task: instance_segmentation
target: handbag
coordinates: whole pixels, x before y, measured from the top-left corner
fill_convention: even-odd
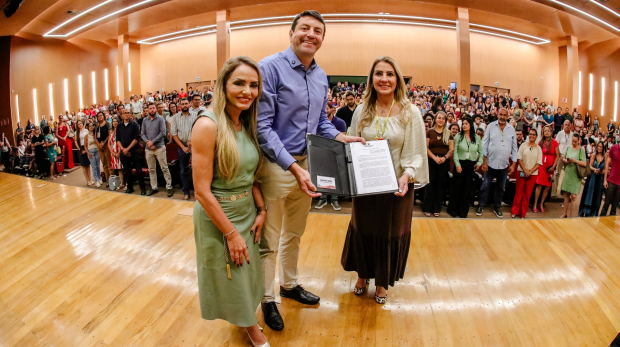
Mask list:
[[[120,177],[115,175],[110,175],[108,182],[109,184],[109,189],[112,191],[116,190],[120,185]]]
[[[591,171],[590,165],[589,165],[586,160],[586,166],[581,166],[577,164],[577,173],[578,177],[581,179],[588,177],[592,172]],[[585,151],[583,150],[585,149],[581,148],[582,151]]]

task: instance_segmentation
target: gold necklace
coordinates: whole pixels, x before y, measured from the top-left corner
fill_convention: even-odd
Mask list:
[[[382,131],[380,131],[378,108],[378,104],[377,102],[376,109],[376,132],[377,130],[376,136],[376,140],[383,140],[383,137],[385,133],[388,120],[390,116],[393,105],[395,100],[393,100],[390,107],[389,111],[384,123]]]

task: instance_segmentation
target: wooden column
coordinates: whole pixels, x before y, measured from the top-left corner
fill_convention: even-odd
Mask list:
[[[129,35],[118,35],[118,55],[119,75],[120,93],[119,97],[121,100],[126,98],[129,100],[130,96],[144,94],[141,90],[140,69],[140,45],[136,43],[129,43]]]
[[[566,37],[567,44],[566,47],[566,69],[564,72],[566,75],[566,81],[564,91],[564,97],[568,99],[566,105],[572,112],[573,108],[578,107],[579,87],[579,62],[578,41],[577,37],[571,35]],[[582,89],[584,85],[584,79],[588,76],[582,76]],[[583,106],[583,99],[582,104]]]
[[[216,12],[217,30],[217,44],[216,48],[217,54],[217,69],[218,73],[222,68],[224,64],[230,57],[230,12],[227,10],[222,10]]]
[[[128,41],[129,36],[125,34],[126,35],[119,35],[118,38],[117,60],[118,62],[118,74],[119,94],[118,96],[121,102],[126,98],[129,99],[129,93],[127,89],[127,83],[126,79],[127,73],[127,66],[126,62],[128,61]],[[125,55],[125,49],[127,52]]]
[[[14,115],[12,111],[17,109],[14,104],[16,100],[15,98],[15,94],[11,92],[10,57],[12,36],[0,36],[0,132],[4,133],[11,145],[15,145],[14,130],[14,125],[17,126],[17,111]],[[23,126],[24,128],[27,122],[23,122]],[[24,120],[28,117],[21,116]],[[22,100],[29,100],[24,97]],[[8,163],[4,163],[4,165],[8,165]]]
[[[457,95],[460,95],[460,90],[465,90],[469,97],[471,83],[470,79],[471,71],[470,36],[469,27],[469,16],[468,9],[458,7],[457,11],[456,29],[457,37]]]

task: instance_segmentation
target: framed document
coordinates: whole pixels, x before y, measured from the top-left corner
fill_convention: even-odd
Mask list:
[[[308,167],[311,179],[318,192],[350,197],[398,192],[398,182],[391,153],[389,140],[368,141],[366,145],[358,142],[352,143],[344,143],[317,135],[307,134]]]

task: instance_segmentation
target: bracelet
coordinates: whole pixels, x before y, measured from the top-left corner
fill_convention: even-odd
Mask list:
[[[233,230],[228,233],[223,235],[225,237],[226,237],[232,234],[233,233],[238,229],[234,228]]]

